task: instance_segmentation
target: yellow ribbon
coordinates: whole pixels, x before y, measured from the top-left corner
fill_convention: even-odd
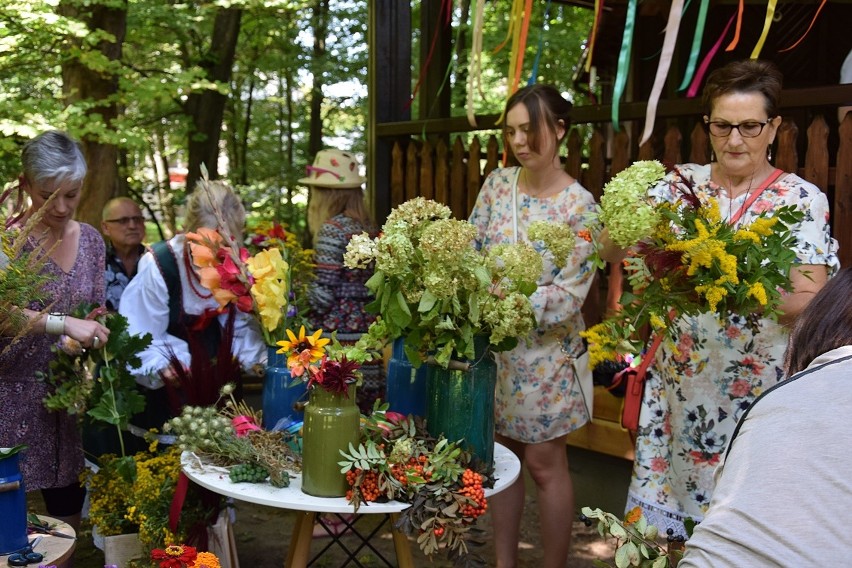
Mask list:
[[[478,126],[475,118],[474,103],[474,92],[479,90],[480,96],[484,98],[482,91],[482,80],[481,76],[482,68],[482,57],[484,13],[485,0],[477,0],[473,15],[472,36],[469,70],[468,72],[467,91],[466,112],[469,124],[475,128]]]
[[[763,30],[754,49],[751,54],[750,59],[757,59],[762,49],[769,31],[769,29],[773,20],[777,0],[768,0],[766,15],[765,17]]]
[[[585,70],[587,73],[591,71],[592,62],[595,45],[599,27],[601,13],[603,6],[603,0],[595,0],[594,7],[594,13],[593,26],[590,34],[588,52],[585,63]]]

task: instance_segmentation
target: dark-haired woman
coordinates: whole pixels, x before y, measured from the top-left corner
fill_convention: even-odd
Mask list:
[[[581,309],[595,272],[588,260],[591,250],[588,242],[579,239],[565,266],[556,266],[544,255],[544,271],[531,298],[539,326],[514,350],[498,354],[498,379],[496,399],[496,438],[516,454],[535,482],[544,550],[543,568],[564,568],[570,548],[571,524],[564,521],[574,513],[574,499],[566,452],[566,436],[589,419],[579,386],[567,356],[580,354],[563,352],[563,346],[582,346],[578,333],[584,329]],[[536,84],[517,91],[506,104],[504,140],[521,166],[497,169],[487,176],[469,220],[479,228],[478,245],[485,248],[526,239],[527,227],[535,221],[556,221],[569,223],[576,232],[584,228],[587,215],[594,210],[594,198],[561,165],[559,150],[569,131],[571,106],[553,86]],[[491,498],[498,568],[517,567],[520,525],[525,497],[523,476],[507,490]]]

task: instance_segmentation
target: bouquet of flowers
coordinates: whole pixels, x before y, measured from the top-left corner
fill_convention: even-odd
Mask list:
[[[262,221],[255,223],[249,223],[246,245],[250,253],[254,255],[261,251],[276,248],[280,250],[284,259],[288,265],[288,304],[286,314],[286,326],[293,328],[305,324],[307,308],[308,289],[314,278],[313,250],[303,248],[298,236],[288,230],[287,226],[276,222]],[[281,335],[276,339],[281,339],[285,336]]]
[[[529,297],[536,289],[542,269],[542,258],[530,242],[495,246],[486,252],[477,250],[473,244],[478,235],[476,227],[469,222],[452,219],[450,209],[442,204],[422,198],[415,198],[393,209],[384,225],[380,236],[374,239],[365,234],[353,236],[347,248],[343,263],[349,268],[363,268],[375,262],[375,272],[366,285],[376,298],[366,309],[381,315],[362,339],[362,345],[380,349],[387,340],[405,336],[406,355],[418,367],[429,351],[436,363],[446,368],[451,359],[474,359],[474,335],[487,334],[492,351],[510,350],[535,327],[535,317]],[[554,257],[554,263],[561,266],[574,246],[574,236],[568,225],[540,222],[529,228],[530,239],[542,242]]]
[[[222,308],[233,303],[240,311],[254,315],[258,322],[268,345],[273,345],[277,339],[283,336],[286,320],[289,292],[289,266],[280,248],[270,247],[251,255],[246,247],[234,247],[215,229],[201,228],[196,232],[189,232],[185,235],[189,243],[192,260],[198,270],[201,284],[212,291],[214,297]]]
[[[657,162],[637,162],[612,180],[604,189],[599,216],[614,242],[622,247],[631,247],[624,264],[631,290],[622,294],[620,311],[580,334],[590,342],[590,366],[617,358],[618,354],[639,353],[644,345],[639,333],[647,326],[656,333],[667,334],[670,329],[669,324],[677,316],[713,312],[723,317],[730,312],[749,315],[756,324],[756,314],[776,318],[783,292],[791,289],[789,274],[796,258],[793,248],[795,238],[789,228],[802,219],[803,214],[791,206],[776,209],[772,217],[763,212],[749,225],[737,226],[721,219],[717,200],[697,195],[692,179],[678,179],[679,197],[678,201],[653,204],[647,196],[648,189],[662,178],[665,169]]]
[[[401,513],[398,528],[405,533],[415,537],[422,551],[429,557],[445,546],[451,559],[457,559],[468,554],[471,543],[469,537],[477,519],[488,510],[483,488],[493,486],[493,479],[484,472],[474,470],[470,454],[444,438],[435,439],[429,435],[420,419],[387,411],[387,405],[381,405],[368,417],[363,417],[362,442],[357,448],[351,447],[339,463],[351,488],[346,497],[357,510],[363,503],[394,500],[413,504]]]
[[[291,329],[287,330],[288,339],[278,342],[278,353],[287,353],[287,365],[294,380],[301,380],[307,384],[307,388],[322,388],[329,392],[348,395],[349,385],[356,384],[361,380],[360,369],[362,362],[372,359],[373,355],[357,346],[343,346],[335,340],[322,337],[322,330],[318,330],[312,334],[306,334],[305,327],[301,326],[298,336]]]
[[[205,525],[215,511],[204,506],[201,499],[186,498],[176,533],[172,532],[169,523],[169,512],[181,468],[180,461],[180,450],[175,446],[158,453],[155,440],[147,450],[128,457],[105,455],[100,457],[100,468],[96,471],[87,468],[81,475],[81,482],[87,486],[90,500],[89,518],[101,536],[108,536],[138,532],[140,541],[148,547],[162,547],[169,543],[185,540],[192,529],[199,523]]]

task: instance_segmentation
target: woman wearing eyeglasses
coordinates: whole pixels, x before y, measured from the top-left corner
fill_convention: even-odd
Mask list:
[[[820,189],[794,174],[776,169],[771,162],[772,145],[781,122],[778,107],[783,78],[775,66],[765,61],[749,60],[730,63],[709,75],[703,96],[706,113],[704,117],[712,148],[710,165],[682,164],[650,192],[656,200],[674,202],[678,199],[678,184],[691,178],[701,200],[717,199],[722,217],[733,223],[750,224],[758,214],[791,204],[806,214],[803,221],[791,228],[796,238],[795,252],[798,264],[791,272],[793,291],[784,298],[780,322],[758,317],[757,326],[749,326],[750,314],[730,314],[722,321],[709,312],[696,317],[681,317],[674,322],[673,342],[663,341],[646,382],[627,508],[641,506],[652,524],[684,536],[684,519],[702,520],[714,488],[713,473],[737,423],[752,401],[762,392],[783,378],[784,352],[789,325],[838,268],[837,243],[830,235],[828,201]],[[618,254],[606,260],[618,260]]]

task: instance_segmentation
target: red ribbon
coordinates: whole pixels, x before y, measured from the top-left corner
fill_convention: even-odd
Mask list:
[[[179,475],[169,512],[169,526],[172,533],[177,533],[178,524],[183,506],[189,486],[189,478],[181,471]]]
[[[259,431],[261,429],[254,421],[251,417],[243,415],[232,418],[232,425],[235,431],[237,437],[243,437],[251,431]]]

